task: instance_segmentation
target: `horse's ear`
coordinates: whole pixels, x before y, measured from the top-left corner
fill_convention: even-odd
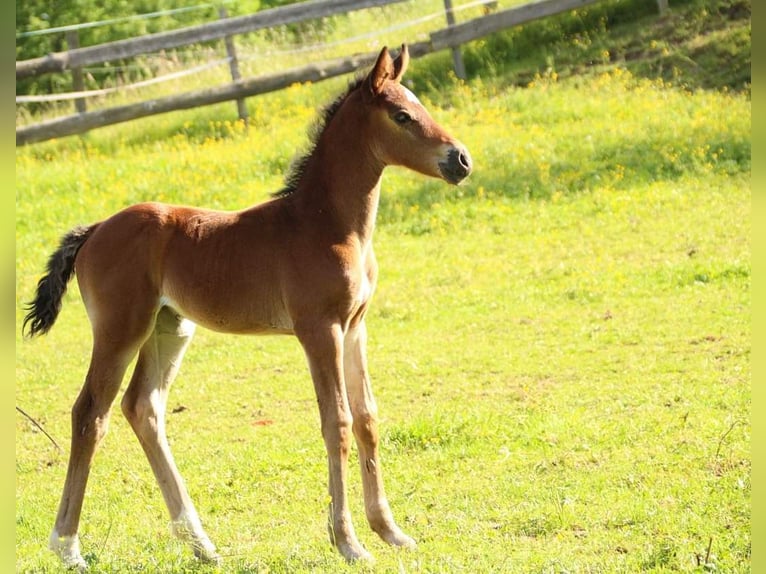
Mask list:
[[[402,44],[401,50],[398,56],[394,59],[393,63],[394,69],[394,74],[391,80],[399,82],[406,71],[409,61],[409,53],[408,48],[406,44]]]
[[[380,53],[373,68],[364,81],[364,92],[365,96],[374,97],[380,94],[386,81],[394,78],[394,63],[386,46]]]

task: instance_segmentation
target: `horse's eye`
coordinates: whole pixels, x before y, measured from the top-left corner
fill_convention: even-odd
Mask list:
[[[393,118],[396,123],[400,125],[406,124],[412,121],[412,117],[405,111],[399,111],[394,114]]]

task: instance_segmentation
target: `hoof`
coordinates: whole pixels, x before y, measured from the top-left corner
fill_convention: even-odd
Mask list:
[[[222,565],[222,560],[221,556],[217,553],[215,548],[211,543],[210,547],[204,548],[196,546],[194,548],[194,554],[201,562],[216,565]]]
[[[383,540],[389,544],[398,547],[406,549],[415,549],[417,545],[416,541],[412,538],[400,531],[399,532],[389,536],[384,536]]]
[[[215,547],[203,530],[200,522],[195,512],[189,513],[185,511],[171,523],[171,529],[174,535],[182,541],[188,543],[192,547],[194,554],[200,561],[218,565],[222,560]]]
[[[77,534],[70,536],[60,536],[54,528],[49,539],[49,549],[53,551],[61,560],[64,566],[68,569],[83,572],[89,567],[81,555],[79,545],[79,538]]]
[[[375,558],[363,547],[358,543],[344,543],[337,546],[339,553],[349,562],[362,562],[373,563]]]
[[[377,530],[377,532],[382,539],[389,545],[408,549],[413,549],[417,547],[417,544],[414,539],[407,535],[395,525],[393,527]]]

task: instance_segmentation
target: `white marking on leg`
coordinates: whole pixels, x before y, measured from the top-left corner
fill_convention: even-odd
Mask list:
[[[184,318],[183,319],[178,326],[177,331],[178,336],[190,337],[189,338],[193,336],[195,332],[196,328],[196,324],[192,321],[188,319]]]
[[[170,298],[164,295],[163,294],[160,298],[160,307],[167,306],[172,307],[170,308],[175,308],[174,303]]]
[[[76,568],[80,570],[87,570],[87,564],[81,555],[80,551],[79,538],[77,534],[70,536],[60,536],[54,527],[49,539],[49,549],[57,554],[67,568]]]
[[[218,563],[220,559],[215,547],[206,534],[203,529],[199,518],[195,510],[182,509],[179,515],[172,521],[171,526],[173,534],[181,540],[191,544],[196,555],[203,561]]]

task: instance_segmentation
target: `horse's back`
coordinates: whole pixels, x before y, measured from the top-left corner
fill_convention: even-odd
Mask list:
[[[148,202],[129,206],[97,224],[93,232],[78,254],[76,265],[77,276],[81,286],[87,289],[90,282],[100,283],[113,277],[118,281],[123,281],[125,275],[137,274],[146,275],[156,271],[157,260],[165,244],[176,231],[181,221],[188,218],[188,213],[192,209],[154,202]]]

